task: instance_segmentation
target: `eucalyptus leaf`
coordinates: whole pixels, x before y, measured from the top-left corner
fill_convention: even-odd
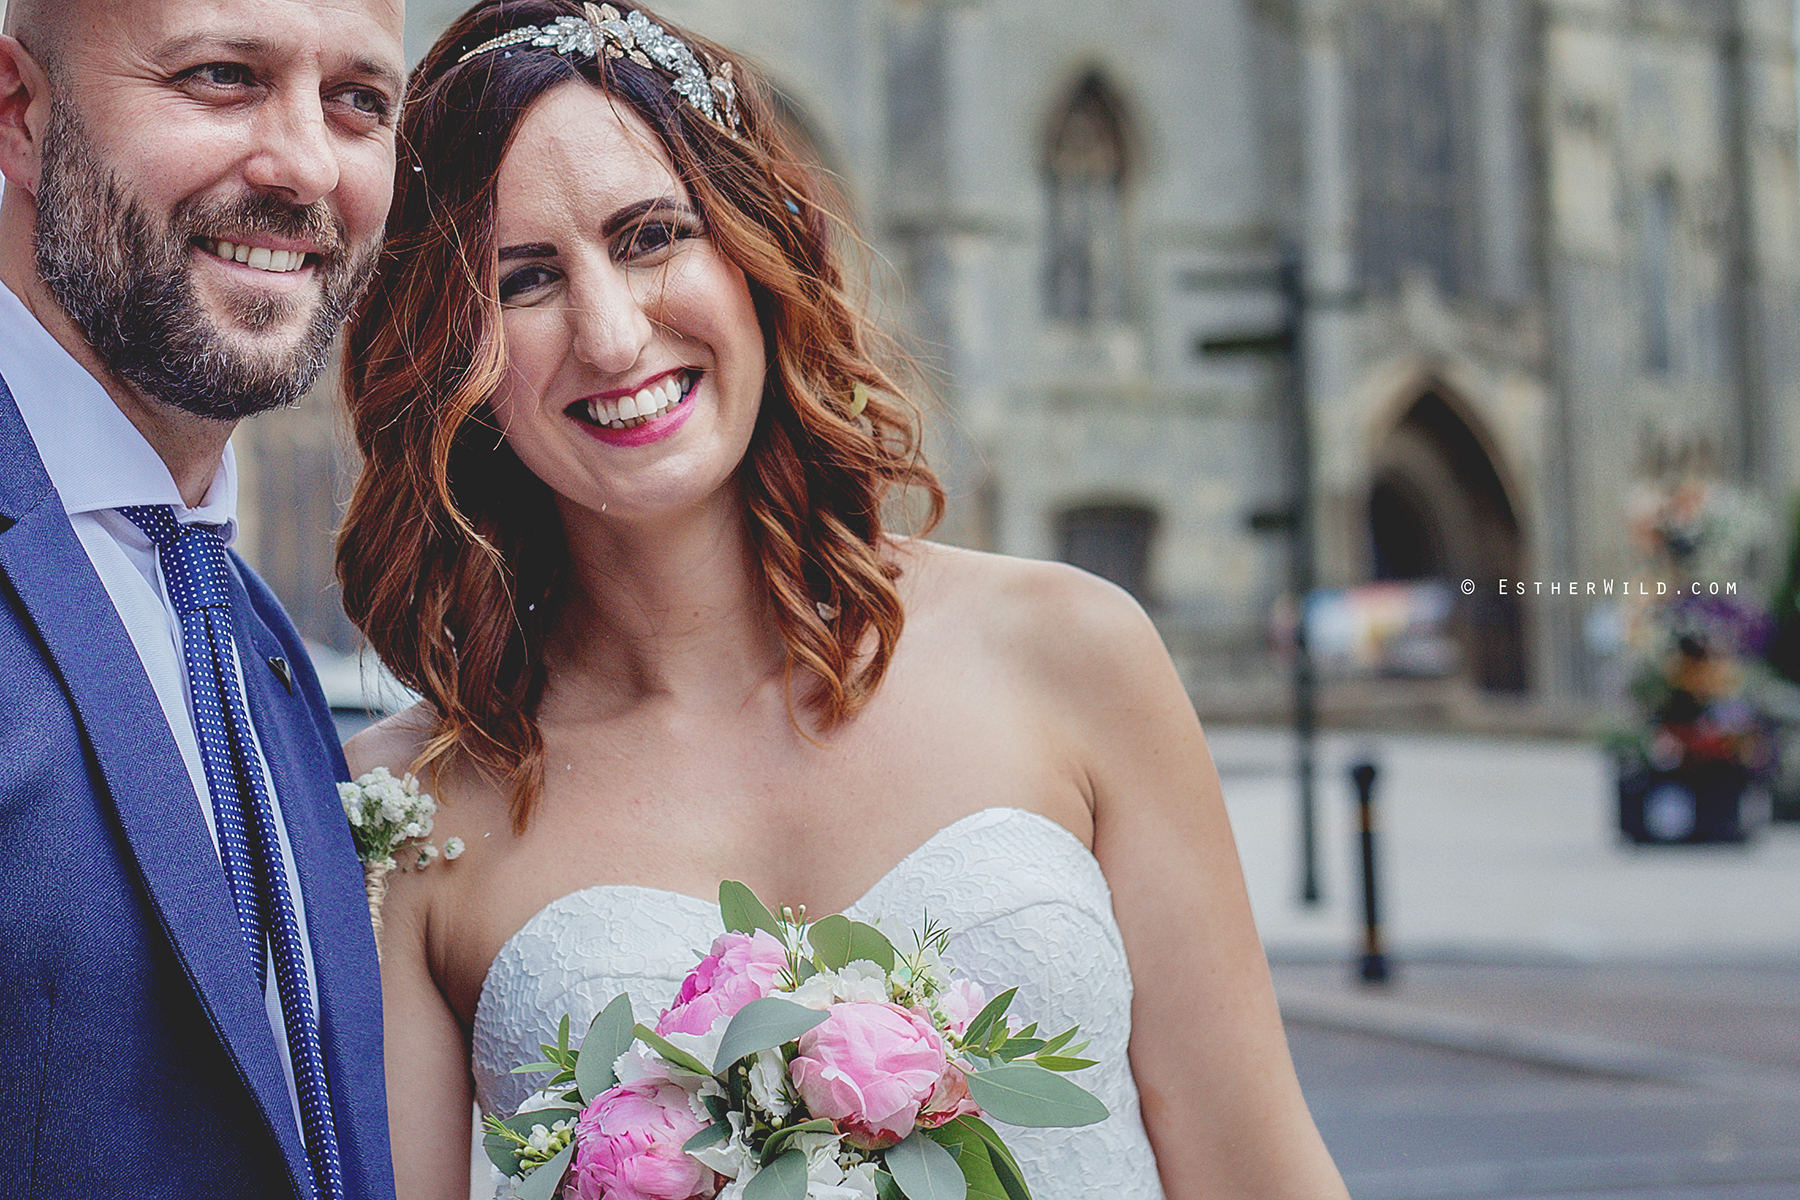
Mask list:
[[[579,1110],[571,1107],[557,1107],[534,1110],[515,1114],[501,1121],[501,1124],[522,1136],[529,1136],[534,1125],[541,1125],[548,1129],[559,1121],[576,1119],[579,1115]]]
[[[629,997],[621,993],[595,1016],[582,1042],[576,1069],[576,1084],[584,1101],[590,1102],[617,1083],[614,1065],[617,1060],[631,1045],[635,1037],[634,1023]]]
[[[552,1200],[575,1153],[575,1144],[572,1142],[542,1166],[534,1170],[515,1186],[513,1193],[515,1200]]]
[[[749,1002],[734,1015],[722,1036],[713,1067],[713,1074],[723,1074],[726,1069],[746,1056],[781,1045],[796,1038],[826,1020],[826,1012],[809,1008],[775,996],[768,996]]]
[[[885,1165],[909,1200],[967,1200],[967,1183],[955,1157],[943,1146],[915,1130],[913,1134],[885,1152]]]
[[[761,1153],[762,1160],[766,1162],[777,1156],[794,1137],[807,1133],[821,1133],[830,1134],[835,1132],[835,1127],[832,1121],[822,1118],[815,1118],[783,1129],[771,1136],[765,1144]]]
[[[822,965],[829,970],[841,970],[849,961],[849,950],[851,938],[850,920],[840,914],[832,914],[812,923],[807,930],[807,939]]]
[[[805,1200],[808,1180],[807,1159],[799,1150],[789,1150],[760,1170],[745,1187],[743,1194],[744,1200]]]
[[[672,1065],[699,1076],[709,1076],[713,1073],[693,1055],[675,1046],[641,1023],[635,1026],[634,1035],[661,1056]]]
[[[1005,1123],[1027,1127],[1072,1127],[1096,1123],[1110,1115],[1104,1104],[1085,1089],[1064,1077],[1033,1064],[1020,1062],[1006,1064],[984,1071],[970,1073],[966,1076],[971,1096],[986,1114]]]
[[[877,1200],[907,1200],[889,1172],[878,1169],[875,1173],[875,1178],[877,1193]]]
[[[729,1126],[722,1122],[713,1122],[703,1127],[686,1141],[681,1148],[684,1153],[701,1149],[729,1139],[730,1134]]]
[[[961,1039],[962,1043],[966,1045],[984,1044],[989,1033],[997,1022],[1002,1018],[1017,992],[1017,987],[1006,990],[989,1002],[969,1023]]]
[[[867,960],[886,972],[892,971],[898,957],[890,941],[873,925],[848,919],[838,913],[821,919],[808,927],[808,939],[823,965],[830,969],[840,970],[850,962]]]
[[[874,963],[885,972],[893,972],[898,956],[889,939],[874,926],[863,922],[851,921],[850,962],[867,960]]]
[[[726,930],[750,935],[760,928],[780,939],[782,935],[781,927],[774,915],[745,884],[732,880],[724,880],[719,886],[719,905]]]
[[[482,1145],[489,1159],[502,1174],[510,1177],[519,1173],[518,1145],[492,1132],[488,1132],[483,1136]]]
[[[967,1200],[1013,1200],[1001,1182],[992,1160],[993,1152],[980,1134],[965,1125],[950,1122],[924,1132],[924,1135],[954,1154],[967,1188]]]
[[[965,1114],[946,1123],[933,1132],[940,1138],[967,1134],[987,1147],[990,1164],[1008,1200],[1033,1200],[1025,1182],[1023,1172],[1011,1151],[992,1127],[978,1117]],[[964,1156],[960,1161],[966,1168],[974,1153],[965,1140]]]
[[[996,1056],[1005,1061],[1010,1061],[1035,1054],[1043,1049],[1045,1045],[1044,1039],[1019,1036],[1008,1038],[996,1051]]]

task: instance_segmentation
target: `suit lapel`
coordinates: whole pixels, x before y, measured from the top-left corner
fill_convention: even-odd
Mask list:
[[[58,670],[148,894],[177,956],[299,1180],[306,1178],[305,1157],[264,1003],[244,960],[243,944],[228,888],[190,780],[163,713],[121,621],[52,489],[4,382],[0,381],[0,574],[10,584]]]

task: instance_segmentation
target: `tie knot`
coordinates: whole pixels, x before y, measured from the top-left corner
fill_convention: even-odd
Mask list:
[[[168,505],[129,506],[119,510],[156,544],[167,588],[177,613],[187,613],[207,608],[228,607],[230,600],[230,577],[220,526],[205,524],[179,525]]]

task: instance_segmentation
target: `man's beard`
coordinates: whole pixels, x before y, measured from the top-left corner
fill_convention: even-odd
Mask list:
[[[327,362],[332,340],[373,272],[380,243],[351,248],[342,226],[322,203],[299,207],[267,193],[248,192],[232,200],[189,199],[175,206],[163,228],[100,158],[72,113],[56,103],[44,139],[37,213],[36,259],[39,273],[107,369],[148,397],[204,418],[234,420],[298,401]],[[225,300],[222,305],[238,327],[236,338],[226,337],[195,295],[191,258],[193,241],[258,233],[307,240],[321,250],[311,268],[318,273],[317,299],[310,290]],[[303,333],[290,342],[257,349],[255,333],[285,325],[310,302],[315,311]]]

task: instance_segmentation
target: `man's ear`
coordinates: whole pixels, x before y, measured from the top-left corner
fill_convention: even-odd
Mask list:
[[[41,145],[50,107],[50,88],[47,72],[15,37],[0,35],[0,171],[9,186],[19,187],[36,196],[41,165]]]

